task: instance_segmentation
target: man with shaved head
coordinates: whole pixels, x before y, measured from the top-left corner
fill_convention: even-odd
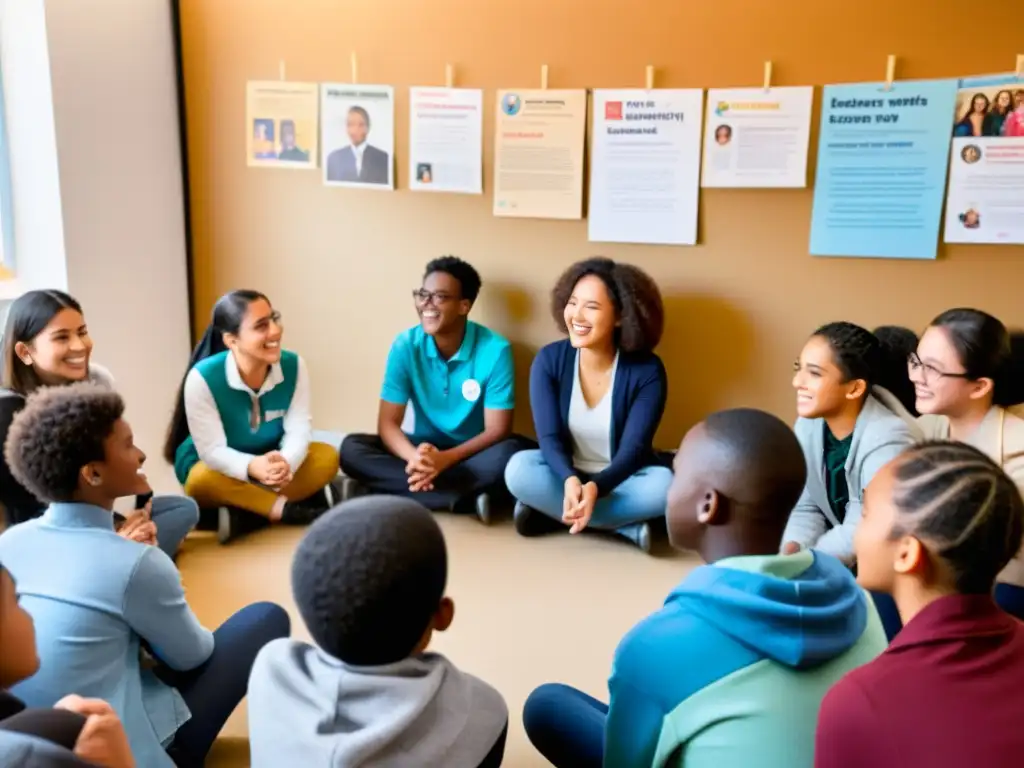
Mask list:
[[[807,473],[802,450],[790,427],[772,415],[748,408],[714,413],[687,433],[676,456],[666,515],[670,543],[677,548],[696,550],[707,565],[696,568],[668,597],[663,607],[632,629],[618,646],[609,683],[609,706],[565,685],[544,685],[531,694],[523,714],[530,741],[556,766],[686,766],[690,768],[789,768],[812,765],[817,714],[826,691],[848,671],[873,659],[886,647],[885,635],[874,608],[842,562],[811,550],[780,556],[779,545],[789,514],[802,492]]]

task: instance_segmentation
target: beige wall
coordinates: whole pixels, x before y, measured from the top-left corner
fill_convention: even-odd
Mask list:
[[[486,284],[473,316],[510,337],[518,346],[521,404],[532,351],[557,336],[547,311],[548,291],[560,270],[572,261],[597,253],[636,263],[656,277],[666,296],[668,327],[660,350],[670,375],[670,403],[658,439],[674,445],[688,426],[710,410],[744,403],[792,415],[791,364],[807,334],[823,321],[846,319],[866,324],[898,323],[920,328],[937,312],[952,305],[980,305],[1012,324],[1024,323],[1019,291],[1024,277],[1024,247],[940,247],[940,260],[928,263],[812,258],[807,254],[812,191],[703,190],[698,247],[595,246],[587,242],[585,222],[517,221],[492,218],[490,196],[494,89],[537,86],[541,63],[550,65],[550,87],[642,87],[645,65],[656,66],[659,87],[759,85],[765,59],[773,60],[777,86],[881,80],[888,53],[899,55],[898,77],[924,78],[1005,71],[1013,67],[1020,37],[1001,33],[1006,0],[979,0],[968,8],[946,1],[827,3],[816,0],[621,3],[616,0],[430,0],[302,0],[183,0],[184,44],[195,244],[194,288],[202,324],[216,296],[235,286],[263,288],[285,315],[289,344],[311,364],[318,427],[351,430],[372,428],[385,356],[394,334],[416,321],[409,296],[427,259],[450,252],[474,262]],[[290,80],[347,80],[350,50],[358,52],[360,80],[397,87],[397,193],[324,188],[318,172],[252,170],[244,164],[244,96],[246,79],[274,79],[284,58]],[[418,195],[407,191],[408,86],[443,83],[446,62],[456,65],[458,85],[485,88],[485,196]],[[528,409],[516,414],[519,428],[529,428]]]

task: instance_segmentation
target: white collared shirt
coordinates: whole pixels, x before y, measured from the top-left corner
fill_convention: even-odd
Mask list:
[[[228,444],[218,408],[208,383],[194,367],[186,377],[184,388],[185,410],[189,429],[199,457],[210,469],[242,481],[248,481],[248,465],[256,456],[231,448]],[[284,436],[279,450],[288,462],[293,473],[297,471],[305,459],[312,434],[310,403],[309,378],[304,360],[299,356],[295,389],[288,411],[284,417]],[[229,387],[248,393],[256,409],[258,398],[284,381],[283,371],[279,363],[273,365],[259,391],[254,393],[242,380],[233,356],[230,352],[225,358],[226,378]]]
[[[356,174],[357,177],[361,175],[361,170],[363,162],[363,158],[367,144],[365,141],[358,145],[352,145],[355,160]]]

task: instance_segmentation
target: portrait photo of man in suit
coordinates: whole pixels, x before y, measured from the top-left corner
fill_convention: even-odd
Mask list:
[[[366,109],[360,106],[350,106],[346,116],[346,131],[351,145],[330,152],[327,158],[326,178],[328,182],[343,182],[384,185],[390,184],[390,156],[388,152],[371,145],[367,141],[371,126],[371,119]]]

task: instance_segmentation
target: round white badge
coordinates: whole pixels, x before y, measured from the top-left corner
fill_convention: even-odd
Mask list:
[[[474,379],[468,379],[462,383],[462,394],[465,399],[470,402],[476,402],[479,398],[481,394],[481,388],[479,382]]]

